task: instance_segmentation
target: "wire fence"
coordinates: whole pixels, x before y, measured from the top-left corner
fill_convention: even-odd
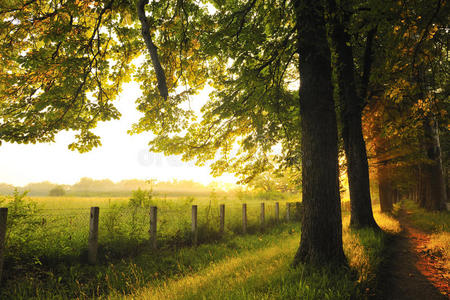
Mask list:
[[[301,202],[292,203],[286,202],[265,202],[264,204],[258,203],[235,203],[225,204],[221,214],[220,204],[204,204],[192,206],[190,202],[182,205],[162,205],[157,207],[157,215],[152,232],[151,227],[150,207],[113,206],[100,208],[97,222],[98,230],[96,238],[98,257],[106,260],[112,257],[123,257],[134,253],[151,241],[156,240],[152,248],[165,248],[191,245],[225,237],[234,234],[250,233],[261,231],[277,223],[299,220],[301,213]],[[0,256],[4,253],[6,265],[15,264],[36,264],[62,262],[72,260],[90,261],[86,258],[91,254],[92,226],[92,217],[89,208],[56,208],[54,209],[41,209],[26,216],[21,216],[17,214],[9,216],[8,221],[0,219],[0,223],[5,222],[6,229],[4,241],[2,241],[0,231]],[[193,207],[196,206],[196,212],[194,221]],[[244,204],[246,209],[244,214]]]

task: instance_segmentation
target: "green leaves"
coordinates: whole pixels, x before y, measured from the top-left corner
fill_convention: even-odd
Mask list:
[[[0,140],[11,142],[51,142],[58,131],[69,129],[79,131],[79,141],[69,147],[85,152],[101,143],[88,131],[96,126],[97,122],[118,118],[119,114],[111,102],[117,95],[123,82],[130,80],[129,73],[133,70],[130,61],[140,53],[136,30],[121,26],[118,21],[118,12],[122,1],[104,1],[96,4],[92,1],[68,1],[26,2],[14,1],[6,4],[0,11],[0,97]]]
[[[298,95],[291,91],[291,82],[298,82],[295,24],[291,13],[292,3],[273,1],[266,3],[255,1],[245,2],[223,1],[215,5],[218,10],[214,15],[208,15],[204,9],[185,3],[189,21],[186,23],[183,7],[179,13],[175,9],[171,19],[165,19],[164,14],[158,19],[160,23],[159,48],[168,81],[169,88],[173,91],[181,84],[188,89],[165,100],[158,96],[155,79],[148,62],[144,63],[138,72],[137,79],[142,82],[144,96],[138,100],[138,109],[146,115],[132,128],[134,133],[150,130],[157,135],[150,143],[151,150],[172,154],[182,154],[185,160],[196,160],[197,164],[203,164],[209,160],[215,160],[212,166],[214,176],[227,172],[233,172],[248,177],[264,170],[255,167],[265,161],[274,146],[281,143],[286,147],[282,156],[290,156],[290,163],[298,159],[299,126]],[[210,94],[208,102],[202,107],[201,114],[197,121],[188,105],[191,96],[207,82],[217,90]],[[282,159],[272,162],[279,165]],[[153,10],[153,15],[157,15],[158,10]]]

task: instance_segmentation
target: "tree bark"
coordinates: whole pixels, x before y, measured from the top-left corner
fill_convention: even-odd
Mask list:
[[[165,73],[160,63],[159,56],[158,58],[157,48],[154,44],[151,38],[150,27],[149,27],[147,18],[145,14],[145,6],[148,4],[149,0],[140,0],[137,4],[137,12],[141,25],[141,33],[144,40],[146,46],[149,52],[156,75],[157,79],[157,83],[160,94],[166,100],[168,96],[168,90],[167,86]]]
[[[379,164],[377,170],[378,182],[379,190],[379,194],[380,206],[381,212],[388,213],[392,211],[393,207],[393,199],[392,195],[393,193],[393,189],[391,181],[391,171],[389,166]]]
[[[294,3],[296,11],[298,42],[300,81],[300,109],[302,132],[301,142],[302,154],[303,211],[301,240],[299,248],[294,259],[294,266],[300,263],[305,263],[315,265],[344,264],[346,261],[342,245],[342,223],[340,207],[340,199],[338,183],[338,157],[336,117],[333,98],[331,77],[330,54],[327,42],[323,14],[323,9],[319,1],[309,0],[296,0]]]
[[[442,160],[440,146],[439,133],[437,120],[433,118],[426,118],[424,121],[424,130],[426,147],[427,157],[430,161],[427,167],[428,171],[426,180],[428,193],[427,194],[425,208],[432,211],[443,210],[447,200],[447,196],[444,177],[443,173]]]
[[[426,179],[429,177],[426,174],[428,170],[427,166],[423,163],[422,162],[419,166],[419,173],[418,192],[418,203],[419,207],[425,208],[425,207],[427,200],[427,184]]]
[[[351,40],[350,35],[346,32],[335,1],[333,0],[328,0],[326,5],[327,9],[327,28],[328,40],[333,53],[333,70],[336,78],[335,87],[338,91],[338,102],[340,105],[340,111],[342,127],[342,135],[347,162],[347,173],[349,186],[351,213],[350,226],[354,228],[361,228],[368,227],[379,229],[373,216],[370,192],[369,174],[366,147],[362,132],[362,127],[361,118],[365,95],[358,95],[354,71],[355,71],[352,47],[350,45]]]

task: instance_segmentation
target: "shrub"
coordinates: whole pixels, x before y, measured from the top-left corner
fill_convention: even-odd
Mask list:
[[[139,188],[138,189],[132,192],[132,196],[129,201],[129,206],[137,208],[138,207],[150,207],[152,204],[152,200],[154,196],[153,190],[143,190]]]
[[[38,215],[39,210],[36,202],[26,199],[28,191],[22,192],[22,193],[15,189],[7,204],[8,210],[7,229],[8,227],[7,236],[7,248],[6,255],[17,260],[29,257],[33,247],[30,244],[35,240],[34,235],[37,227],[41,224],[41,220]]]

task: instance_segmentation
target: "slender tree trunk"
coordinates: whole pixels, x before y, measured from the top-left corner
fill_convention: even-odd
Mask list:
[[[356,114],[350,116],[344,120],[345,124],[343,130],[344,144],[347,160],[348,177],[350,194],[351,213],[350,226],[355,228],[370,227],[378,229],[379,228],[374,219],[373,214],[370,193],[369,173],[365,143],[363,139],[361,127],[361,114]]]
[[[415,183],[413,189],[413,201],[416,203],[418,203],[420,186],[420,165],[418,165],[414,168],[415,172],[414,175],[415,181],[414,179]]]
[[[350,35],[346,32],[335,1],[333,0],[327,0],[327,28],[328,40],[333,53],[333,68],[336,79],[336,83],[335,87],[338,91],[338,101],[341,108],[342,136],[344,143],[344,148],[347,160],[347,173],[349,185],[351,213],[350,226],[356,228],[370,227],[379,229],[373,216],[370,192],[369,174],[366,147],[362,132],[361,116],[363,107],[363,98],[357,94],[357,90],[354,72],[354,62],[352,49],[350,45],[351,40]]]
[[[378,165],[377,172],[378,177],[379,193],[380,206],[381,212],[388,213],[392,211],[393,207],[393,199],[392,195],[393,193],[393,189],[391,181],[391,174],[390,167],[386,165]]]
[[[397,187],[396,186],[393,190],[392,196],[392,200],[393,204],[397,203],[399,200],[399,191]]]
[[[319,1],[309,0],[296,0],[295,4],[298,36],[299,65],[300,77],[300,108],[302,132],[302,179],[303,187],[302,192],[304,209],[302,219],[302,229],[300,246],[294,259],[294,265],[304,263],[316,265],[335,264],[344,264],[346,261],[342,245],[342,225],[338,179],[338,164],[337,129],[331,81],[330,53],[327,42],[323,16],[323,10]]]
[[[444,209],[444,206],[447,200],[447,196],[444,178],[443,174],[442,161],[440,146],[439,134],[437,120],[426,118],[424,122],[424,128],[427,158],[431,161],[427,167],[428,171],[428,176],[427,180],[428,186],[428,195],[425,207],[429,210],[435,211]]]
[[[427,166],[423,163],[422,162],[419,166],[419,180],[418,197],[418,201],[419,207],[425,208],[427,200],[427,184],[426,180],[428,177],[427,172],[428,174],[428,166]]]

